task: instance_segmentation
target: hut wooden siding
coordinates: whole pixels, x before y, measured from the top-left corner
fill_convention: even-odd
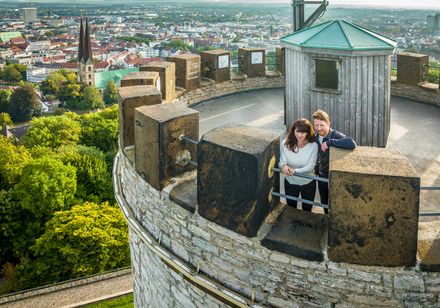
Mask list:
[[[318,109],[323,109],[330,115],[332,128],[339,130],[354,139],[358,145],[364,145],[385,147],[390,129],[390,81],[383,78],[390,78],[391,62],[389,55],[356,56],[330,55],[326,54],[311,53],[285,48],[286,64],[291,68],[286,70],[286,122],[289,128],[297,118],[302,117],[310,119],[314,111]],[[314,86],[315,78],[315,59],[340,60],[338,93],[321,89],[317,90]]]

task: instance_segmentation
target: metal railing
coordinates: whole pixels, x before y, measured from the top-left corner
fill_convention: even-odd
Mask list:
[[[440,66],[435,66],[428,64],[430,65],[424,65],[425,68],[427,68],[426,73],[424,73],[424,78],[425,76],[428,82],[437,83],[437,84],[439,83],[440,73]]]
[[[283,198],[319,207],[326,209],[329,209],[329,205],[320,203],[313,201],[289,195],[278,192],[273,191],[271,194],[274,196]],[[293,176],[314,180],[320,182],[329,183],[329,179],[317,176],[313,176],[306,174],[299,173],[295,173]],[[179,138],[182,143],[192,144],[193,145],[197,145],[199,142],[184,135],[181,135]],[[440,212],[419,212],[419,217],[431,217],[440,216]],[[435,191],[440,191],[440,187],[434,186],[420,186],[419,188],[420,190]],[[185,158],[185,162],[197,166],[197,162]],[[280,168],[273,167],[271,170],[275,172],[282,173]]]
[[[266,59],[266,70],[269,71],[276,71],[277,65],[278,65],[277,60],[278,59],[276,55],[267,55],[267,53],[265,57]],[[240,59],[238,55],[236,55],[230,57],[230,69],[238,72]],[[270,59],[275,59],[275,61],[267,61]],[[272,63],[267,63],[270,62]]]
[[[423,75],[426,79],[428,82],[438,84],[440,83],[440,64],[436,65],[433,65],[429,64],[423,66],[427,69]],[[397,76],[398,74],[397,64],[397,60],[393,59],[390,62],[394,64],[391,67],[391,75]]]

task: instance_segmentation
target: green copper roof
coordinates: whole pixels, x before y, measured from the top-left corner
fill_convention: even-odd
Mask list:
[[[332,20],[285,36],[281,38],[281,42],[301,47],[310,48],[345,50],[358,51],[389,50],[393,50],[397,43],[386,37],[349,22],[344,20]]]
[[[116,85],[120,87],[120,82],[126,75],[130,73],[139,71],[139,69],[137,68],[126,68],[128,69],[124,69],[108,71],[99,72],[95,73],[95,86],[100,89],[105,88],[108,82],[112,79],[113,79]]]
[[[21,39],[22,35],[21,32],[0,32],[0,41],[4,42],[8,42],[10,39],[20,37]]]

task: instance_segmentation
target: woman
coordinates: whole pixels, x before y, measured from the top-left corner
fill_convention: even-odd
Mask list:
[[[296,197],[301,196],[302,199],[313,201],[315,196],[316,188],[315,181],[293,175],[297,173],[310,175],[314,175],[313,171],[315,166],[318,152],[318,146],[315,140],[312,124],[306,119],[301,118],[295,121],[286,139],[282,141],[280,148],[280,159],[279,166],[285,177],[284,185],[285,185],[285,194]],[[312,205],[302,203],[302,209],[306,211],[311,211]],[[287,204],[293,207],[297,207],[297,201],[287,199]]]

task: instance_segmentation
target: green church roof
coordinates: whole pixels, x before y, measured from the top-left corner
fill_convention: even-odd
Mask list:
[[[22,33],[20,32],[0,32],[0,41],[5,42],[7,42],[13,38],[22,37]]]
[[[301,47],[309,48],[332,49],[339,50],[362,51],[387,50],[393,50],[397,43],[386,37],[349,22],[344,20],[332,20],[309,28],[292,33],[281,38],[281,42]]]
[[[120,87],[120,82],[126,75],[130,73],[139,71],[139,68],[129,68],[125,69],[115,70],[99,72],[95,73],[95,85],[98,89],[105,88],[108,82],[112,79],[113,79],[116,85]]]

